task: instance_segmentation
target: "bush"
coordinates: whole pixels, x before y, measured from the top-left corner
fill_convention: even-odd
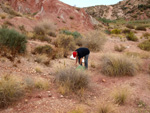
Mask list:
[[[93,32],[89,34],[84,38],[83,37],[82,44],[83,42],[83,47],[87,47],[88,48],[92,51],[98,51],[102,50],[104,45],[106,41],[105,35],[101,33],[96,31],[97,32]]]
[[[104,32],[109,35],[111,34],[111,31],[109,30],[105,30]]]
[[[146,27],[144,26],[138,26],[137,25],[136,30],[139,30],[146,31]]]
[[[59,71],[56,76],[56,80],[55,78],[57,84],[60,86],[61,86],[65,89],[65,93],[74,92],[75,94],[77,90],[78,92],[78,90],[87,88],[89,83],[88,75],[84,72],[82,71],[76,70],[73,68],[69,68],[60,70]]]
[[[45,90],[49,88],[49,81],[45,79],[41,78],[38,78],[36,79],[34,84],[35,88],[42,90]]]
[[[127,48],[125,46],[121,45],[120,46],[116,45],[117,46],[114,46],[115,51],[121,52],[125,50]]]
[[[7,75],[3,76],[0,80],[0,108],[5,107],[11,104],[12,104],[12,102],[19,100],[24,94],[24,87],[22,85],[21,81],[18,80],[18,79],[11,75]]]
[[[54,51],[52,55],[52,59],[56,59],[66,57],[69,55],[68,50],[63,48],[58,48],[55,50]]]
[[[144,38],[149,39],[150,37],[150,33],[144,33],[143,36]]]
[[[26,45],[27,41],[25,36],[12,29],[2,28],[0,30],[0,47],[1,51],[5,49],[3,48],[6,48],[10,50],[13,55],[16,55],[16,53],[24,53],[26,49]]]
[[[114,106],[109,103],[102,103],[99,105],[98,112],[99,113],[115,113],[115,111]]]
[[[53,25],[52,21],[48,20],[42,20],[42,21],[38,23],[40,24],[37,24],[34,28],[35,33],[39,35],[44,35],[48,33],[48,31],[54,31],[56,28],[54,24]]]
[[[49,87],[49,81],[46,79],[40,77],[36,78],[26,77],[28,78],[25,78],[23,82],[24,82],[25,86],[25,88],[29,91],[31,91],[35,89],[43,90],[47,90]]]
[[[37,55],[35,58],[35,62],[44,64],[48,66],[50,63],[50,59],[47,55],[43,54],[44,55]]]
[[[121,32],[125,34],[132,32],[130,31],[132,30],[127,29],[125,29]]]
[[[60,33],[68,35],[71,35],[75,38],[73,39],[82,38],[82,35],[78,32],[77,31],[73,32],[72,32],[68,30],[62,30]]]
[[[56,47],[63,48],[70,50],[75,50],[76,47],[74,38],[72,37],[74,36],[68,35],[60,34],[62,35],[58,35],[60,36],[56,39],[55,44]]]
[[[120,105],[126,104],[125,103],[126,101],[128,96],[128,92],[127,89],[121,89],[117,90],[114,94],[114,99],[115,103],[119,104]]]
[[[134,76],[136,73],[139,67],[137,66],[139,66],[138,62],[134,62],[139,60],[134,59],[136,58],[132,59],[131,58],[121,55],[120,56],[115,54],[113,54],[107,55],[109,54],[105,55],[102,58],[102,62],[101,66],[102,66],[101,72],[106,75],[111,76],[126,76],[126,75],[130,76]]]
[[[150,40],[147,40],[143,42],[138,45],[139,48],[143,50],[150,51]]]
[[[53,52],[53,48],[49,45],[44,45],[46,46],[39,46],[34,49],[34,53],[42,54],[46,54],[50,56],[51,56]]]
[[[56,33],[51,31],[47,33],[49,34],[47,35],[54,37],[56,37]]]
[[[126,35],[127,40],[134,41],[138,41],[138,39],[133,32],[130,32],[130,33]]]
[[[128,25],[130,24],[126,25],[126,27],[130,29],[132,29],[136,28],[132,25]]]
[[[44,35],[42,35],[34,34],[33,37],[30,38],[36,40],[37,39],[41,41],[47,41],[49,44],[51,41],[51,39]]]
[[[113,29],[111,32],[111,34],[120,34],[121,32],[121,30],[117,29]]]

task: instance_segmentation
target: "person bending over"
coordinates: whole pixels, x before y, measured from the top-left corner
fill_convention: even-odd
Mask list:
[[[88,69],[88,59],[90,52],[91,51],[87,48],[80,48],[76,49],[73,53],[73,57],[76,58],[76,64],[75,62],[76,66],[78,61],[81,66],[82,64],[82,60],[84,56],[84,60],[85,68]]]

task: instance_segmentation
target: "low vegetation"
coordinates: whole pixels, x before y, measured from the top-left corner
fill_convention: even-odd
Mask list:
[[[150,37],[150,33],[146,32],[147,33],[143,33],[143,37],[146,39],[149,39]]]
[[[90,33],[84,38],[83,38],[82,42],[84,42],[82,46],[85,47],[89,48],[91,51],[98,51],[102,50],[104,45],[106,41],[105,35],[103,33],[95,31],[95,32]]]
[[[49,56],[52,56],[53,52],[53,48],[49,45],[45,45],[43,46],[39,46],[34,49],[33,53],[38,54],[45,54]]]
[[[138,45],[139,48],[146,51],[150,51],[150,40],[147,40],[143,42]]]
[[[98,112],[96,113],[115,113],[115,110],[113,105],[109,103],[104,102],[100,104],[98,108]]]
[[[118,46],[117,44],[116,46],[114,46],[115,51],[122,52],[126,49],[126,47],[122,45]]]
[[[22,34],[21,34],[15,30],[12,29],[2,28],[0,30],[0,47],[1,51],[5,51],[6,53],[6,50],[9,50],[14,57],[16,54],[24,53],[26,50],[26,45],[27,41],[26,36],[25,36]]]
[[[74,36],[62,34],[60,35],[59,36],[56,40],[55,42],[55,46],[59,48],[63,48],[67,50],[75,50],[76,47],[74,38],[72,37]]]
[[[135,58],[133,59],[133,58],[130,58],[123,55],[113,54],[107,54],[103,56],[101,62],[102,60],[102,64],[101,65],[102,69],[101,70],[103,74],[110,76],[123,76],[127,75],[130,76],[134,76],[136,73],[138,69],[139,64],[137,63],[139,62],[135,62],[135,60],[134,59],[137,59]]]
[[[17,77],[10,75],[5,75],[1,77],[0,82],[0,108],[6,107],[7,106],[18,100],[23,96],[24,96],[24,93],[25,89],[21,82],[18,78],[19,77]]]
[[[126,103],[124,102],[126,102],[128,97],[128,93],[127,89],[119,89],[115,91],[113,97],[114,95],[114,100],[116,104],[122,105]]]
[[[128,33],[126,36],[127,40],[134,41],[138,41],[138,39],[134,33],[132,32]]]
[[[56,73],[56,77],[55,80],[58,86],[59,86],[59,90],[62,94],[66,94],[72,92],[77,93],[76,91],[87,88],[89,83],[89,79],[87,73],[86,73],[82,71],[76,70],[73,68],[67,68],[59,70],[57,74]]]
[[[48,20],[44,19],[46,20],[41,20],[43,21],[39,22],[39,24],[37,24],[34,28],[34,32],[39,35],[44,35],[48,33],[50,31],[55,31],[56,28],[52,21]]]
[[[121,30],[117,29],[113,29],[111,32],[111,34],[121,34]]]
[[[139,30],[146,31],[146,27],[144,26],[138,26],[137,25],[136,30]]]
[[[134,29],[135,27],[132,25],[129,24],[125,26],[130,29]]]
[[[68,30],[61,30],[60,33],[68,35],[71,35],[75,38],[73,39],[82,38],[82,35],[78,32],[76,31],[72,32]]]

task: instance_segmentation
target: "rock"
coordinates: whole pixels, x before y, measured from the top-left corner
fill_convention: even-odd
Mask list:
[[[29,102],[28,101],[28,99],[25,99],[25,103]]]
[[[52,97],[52,94],[48,94],[48,97]]]
[[[102,82],[106,82],[106,80],[104,79],[102,79]]]
[[[62,98],[65,96],[61,95],[59,96]]]
[[[41,95],[37,95],[36,98],[42,98],[42,96]]]

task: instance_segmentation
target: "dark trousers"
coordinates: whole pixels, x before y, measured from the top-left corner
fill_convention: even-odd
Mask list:
[[[88,60],[89,54],[85,56],[84,57],[84,64],[86,69],[88,69]],[[80,63],[80,59],[82,58],[79,58],[78,62],[79,60],[79,65]],[[81,64],[82,66],[82,61]]]

